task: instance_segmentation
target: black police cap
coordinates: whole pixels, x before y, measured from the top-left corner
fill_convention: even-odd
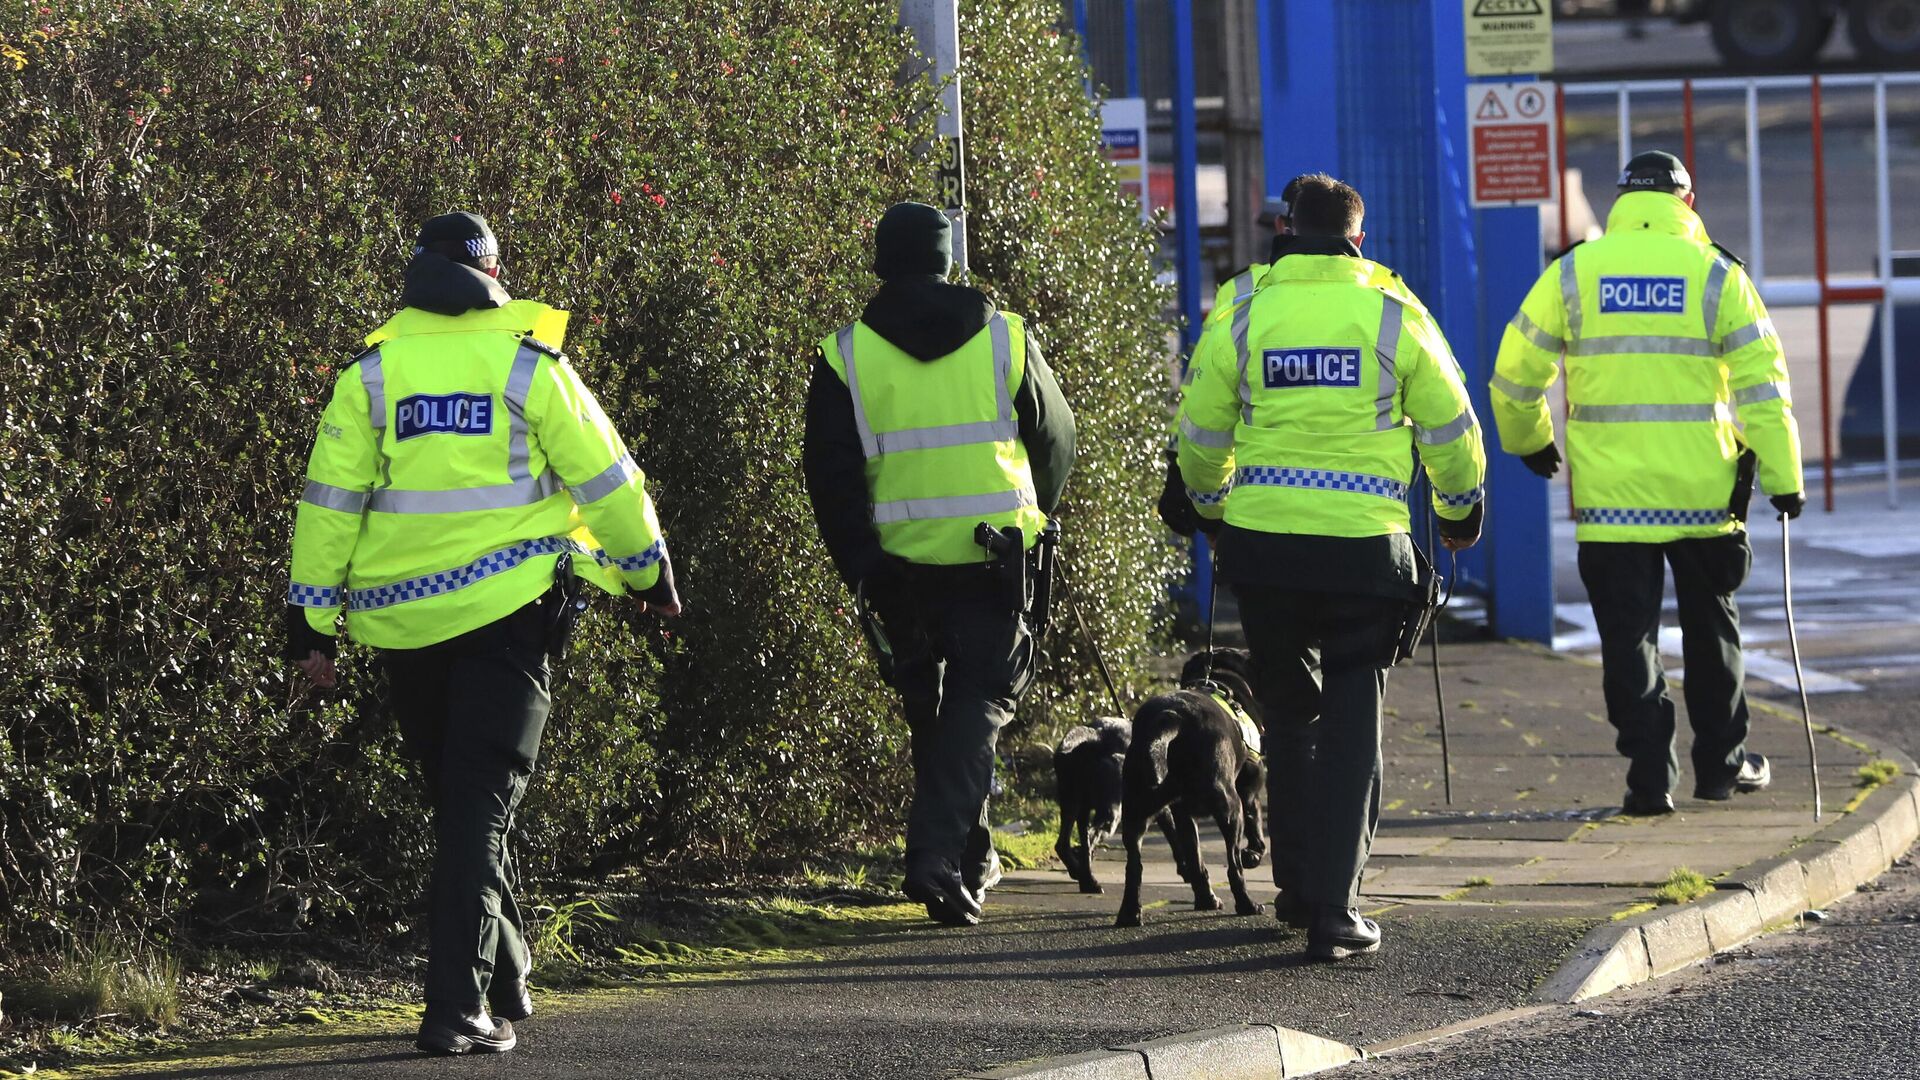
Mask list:
[[[450,245],[463,249],[468,259],[476,260],[499,256],[499,245],[485,218],[481,215],[467,212],[455,212],[434,217],[423,224],[415,246],[415,253]]]
[[[1662,151],[1647,151],[1634,156],[1621,172],[1617,187],[1623,192],[1642,190],[1674,191],[1692,189],[1691,177],[1683,162],[1673,154]]]

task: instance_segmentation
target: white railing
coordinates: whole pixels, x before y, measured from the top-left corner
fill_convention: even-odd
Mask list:
[[[1894,242],[1891,211],[1887,97],[1888,86],[1920,86],[1920,72],[1561,83],[1556,103],[1563,191],[1566,169],[1565,98],[1614,97],[1617,103],[1619,160],[1622,166],[1632,157],[1632,101],[1635,94],[1681,94],[1684,156],[1690,170],[1693,162],[1695,94],[1741,93],[1745,104],[1749,238],[1748,269],[1768,306],[1815,307],[1819,309],[1819,358],[1824,500],[1827,511],[1833,510],[1833,464],[1828,309],[1835,304],[1879,304],[1885,474],[1888,506],[1898,506],[1898,445],[1894,305],[1920,302],[1920,278],[1895,278],[1893,271]],[[1816,278],[1812,281],[1768,279],[1765,259],[1759,94],[1768,90],[1806,91],[1813,146]],[[1874,90],[1875,206],[1878,253],[1875,277],[1833,278],[1828,274],[1822,89],[1870,89]],[[1560,201],[1560,246],[1570,242],[1566,202]]]

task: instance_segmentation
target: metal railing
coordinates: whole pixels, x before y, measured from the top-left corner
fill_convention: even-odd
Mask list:
[[[1566,189],[1565,101],[1569,97],[1613,97],[1617,100],[1619,161],[1623,167],[1632,156],[1632,103],[1634,95],[1681,94],[1684,157],[1691,172],[1694,158],[1694,103],[1696,94],[1744,94],[1749,238],[1748,270],[1768,306],[1818,308],[1821,443],[1824,507],[1834,509],[1833,432],[1830,375],[1829,309],[1836,304],[1876,304],[1880,306],[1880,357],[1886,498],[1889,506],[1898,506],[1898,449],[1899,445],[1894,305],[1920,302],[1920,278],[1895,277],[1888,146],[1887,91],[1890,86],[1920,86],[1920,73],[1866,73],[1856,74],[1693,79],[1668,79],[1560,84],[1556,98],[1562,192]],[[1815,280],[1809,281],[1770,280],[1766,274],[1759,95],[1768,90],[1807,91],[1813,151],[1813,215],[1815,238]],[[1873,277],[1830,277],[1828,265],[1823,89],[1866,89],[1874,91],[1875,228],[1878,239],[1877,272]],[[1565,198],[1559,206],[1560,246],[1571,243]]]

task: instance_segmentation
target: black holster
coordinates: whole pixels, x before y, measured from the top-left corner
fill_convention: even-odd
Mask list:
[[[546,617],[546,652],[549,658],[557,660],[563,656],[587,603],[583,593],[584,584],[576,574],[571,556],[563,555],[555,565],[554,586],[543,599]]]
[[[1728,506],[1729,516],[1744,524],[1748,521],[1750,503],[1754,487],[1757,465],[1757,454],[1750,448],[1745,448],[1736,461],[1736,474]]]
[[[1014,525],[999,530],[984,521],[976,525],[975,541],[988,552],[987,566],[995,588],[1009,611],[1025,614],[1031,610],[1033,599],[1033,582],[1025,549],[1024,532]]]
[[[1395,666],[1412,657],[1428,631],[1439,605],[1442,581],[1429,559],[1417,545],[1413,545],[1418,579],[1415,583],[1413,594],[1406,603],[1402,626],[1389,666]]]
[[[1032,601],[1028,613],[1029,628],[1036,640],[1043,640],[1050,624],[1054,574],[1057,562],[1060,533],[1058,522],[1050,519],[1040,534],[1031,558],[1033,569]]]

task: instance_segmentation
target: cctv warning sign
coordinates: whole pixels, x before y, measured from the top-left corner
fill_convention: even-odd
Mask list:
[[[1463,0],[1465,25],[1466,69],[1469,75],[1503,75],[1550,72],[1553,64],[1552,0]]]
[[[1549,82],[1468,85],[1467,91],[1471,201],[1475,207],[1504,207],[1552,202],[1557,197],[1558,177],[1555,115],[1551,106],[1555,87]],[[1499,0],[1479,0],[1485,4]]]

